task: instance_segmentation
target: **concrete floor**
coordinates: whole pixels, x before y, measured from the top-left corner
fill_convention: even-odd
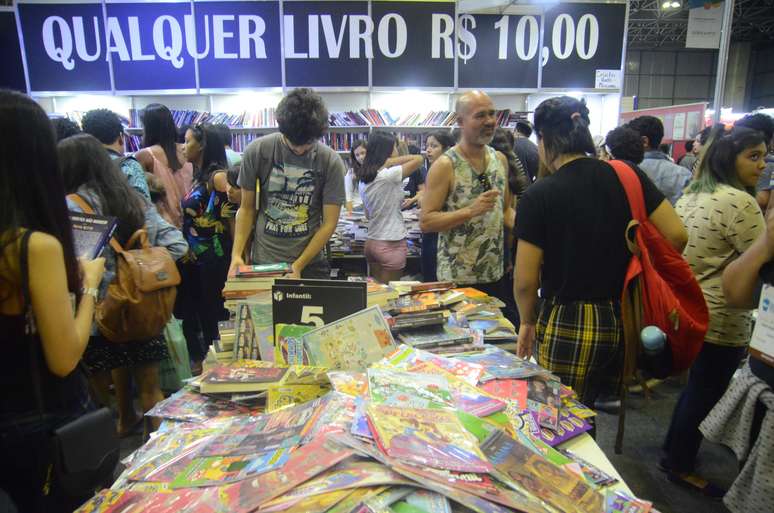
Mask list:
[[[729,513],[722,502],[709,499],[669,482],[656,465],[661,456],[660,447],[681,388],[677,380],[669,379],[655,388],[649,401],[638,395],[629,396],[623,454],[617,455],[613,452],[618,420],[618,416],[599,412],[597,419],[597,442],[635,494],[642,499],[650,500],[661,513]],[[725,488],[730,486],[737,473],[737,464],[733,453],[725,447],[705,442],[699,454],[698,470],[704,477]],[[126,456],[142,444],[142,436],[138,433],[122,440],[122,457]]]
[[[597,442],[635,494],[642,499],[650,500],[661,513],[728,513],[721,501],[713,500],[671,483],[656,466],[661,456],[661,444],[668,428],[672,413],[682,387],[676,379],[670,379],[655,387],[648,402],[640,395],[631,395],[628,403],[623,451],[621,455],[614,454],[614,446],[619,416],[599,412],[597,419]],[[734,454],[726,447],[704,441],[699,454],[697,472],[714,483],[727,489],[736,477],[738,466]]]

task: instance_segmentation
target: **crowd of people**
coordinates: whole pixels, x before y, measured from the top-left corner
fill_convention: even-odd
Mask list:
[[[518,355],[537,359],[589,404],[620,387],[624,346],[621,296],[630,254],[624,235],[633,215],[619,178],[605,159],[625,160],[640,182],[648,218],[662,236],[687,260],[703,292],[710,314],[710,326],[666,433],[662,466],[671,480],[715,497],[724,492],[693,472],[702,437],[699,426],[722,398],[747,355],[760,270],[774,257],[774,213],[765,216],[770,200],[774,120],[761,114],[748,115],[733,126],[703,129],[677,164],[661,149],[664,130],[660,119],[642,115],[595,142],[589,130],[589,111],[583,101],[566,96],[547,99],[534,110],[534,125],[521,120],[514,131],[498,127],[493,99],[479,90],[463,94],[456,103],[457,129],[426,134],[423,151],[378,130],[352,145],[349,171],[341,157],[320,141],[328,128],[329,114],[320,96],[310,89],[295,89],[282,98],[275,112],[279,131],[253,141],[241,155],[231,149],[228,126],[196,125],[179,130],[168,107],[155,103],[144,108],[142,149],[130,157],[124,154],[124,131],[119,115],[102,108],[84,114],[81,127],[65,119],[52,122],[33,100],[19,93],[0,92],[0,201],[2,243],[0,315],[7,362],[0,379],[8,391],[0,401],[0,445],[12,464],[0,466],[0,486],[22,511],[59,511],[70,506],[52,491],[47,434],[101,405],[111,405],[114,389],[118,435],[130,433],[144,419],[133,401],[132,379],[144,412],[162,398],[158,363],[169,356],[163,335],[124,343],[107,341],[94,322],[95,308],[116,276],[117,256],[144,230],[151,246],[166,248],[181,273],[174,313],[181,321],[194,372],[198,372],[221,321],[228,318],[221,294],[226,278],[238,265],[288,262],[291,278],[330,278],[330,265],[324,251],[344,207],[347,213],[362,209],[369,222],[365,254],[372,278],[384,283],[402,278],[406,266],[407,244],[402,209],[419,207],[422,236],[422,273],[425,281],[449,280],[502,299],[507,316],[518,324]],[[113,241],[96,260],[76,260],[68,210],[114,216],[119,222]],[[746,378],[772,387],[772,363],[757,355],[743,365]],[[753,431],[770,440],[761,401],[750,420]]]

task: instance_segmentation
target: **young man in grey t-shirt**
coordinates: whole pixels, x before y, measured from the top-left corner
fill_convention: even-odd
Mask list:
[[[280,101],[276,111],[279,132],[262,137],[252,142],[244,153],[238,182],[242,192],[242,199],[237,215],[230,273],[239,265],[244,265],[244,251],[251,232],[255,230],[250,261],[256,264],[288,262],[292,265],[291,278],[329,278],[329,266],[323,255],[323,249],[336,228],[341,207],[345,199],[344,181],[345,165],[336,152],[318,141],[328,128],[328,112],[320,97],[312,89],[300,88],[292,91]]]

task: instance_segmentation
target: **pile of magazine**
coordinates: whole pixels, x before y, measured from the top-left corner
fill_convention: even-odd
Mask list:
[[[476,351],[440,355],[393,341],[378,307],[370,307],[358,326],[333,323],[302,335],[303,347],[308,350],[312,365],[285,365],[275,362],[239,360],[212,365],[199,380],[160,403],[147,414],[165,419],[160,430],[123,462],[127,466],[111,490],[103,490],[77,512],[171,512],[208,513],[231,512],[344,513],[359,512],[430,513],[460,511],[495,513],[508,511],[590,513],[654,511],[651,504],[618,491],[614,477],[558,444],[587,430],[593,412],[578,402],[571,390],[562,386],[547,370],[488,344]],[[284,387],[314,387],[318,397],[277,393],[271,401],[265,396]],[[239,394],[264,395],[264,401],[240,401]],[[336,339],[363,340],[338,346]]]

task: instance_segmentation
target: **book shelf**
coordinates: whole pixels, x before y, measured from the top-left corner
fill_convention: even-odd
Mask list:
[[[369,134],[374,131],[387,131],[408,142],[423,148],[427,133],[439,130],[452,130],[455,125],[455,114],[450,111],[433,111],[426,113],[410,113],[397,117],[391,116],[388,112],[371,109],[363,109],[355,112],[333,112],[330,116],[330,126],[328,132],[321,141],[343,155],[348,154],[356,139],[367,139]],[[274,117],[274,109],[262,109],[256,113],[245,112],[238,114],[216,113],[193,111],[173,110],[172,113],[178,127],[200,123],[221,123],[229,125],[232,133],[232,149],[241,152],[254,139],[277,130]],[[141,127],[139,111],[131,108],[129,120],[130,125],[126,130],[128,135],[126,147],[127,152],[136,151],[140,148]],[[517,120],[526,118],[526,112],[515,112],[508,109],[498,111],[498,125],[513,129]],[[257,126],[242,126],[244,120],[265,119],[273,124]],[[391,121],[399,121],[393,125]],[[71,116],[77,119],[77,115]]]

